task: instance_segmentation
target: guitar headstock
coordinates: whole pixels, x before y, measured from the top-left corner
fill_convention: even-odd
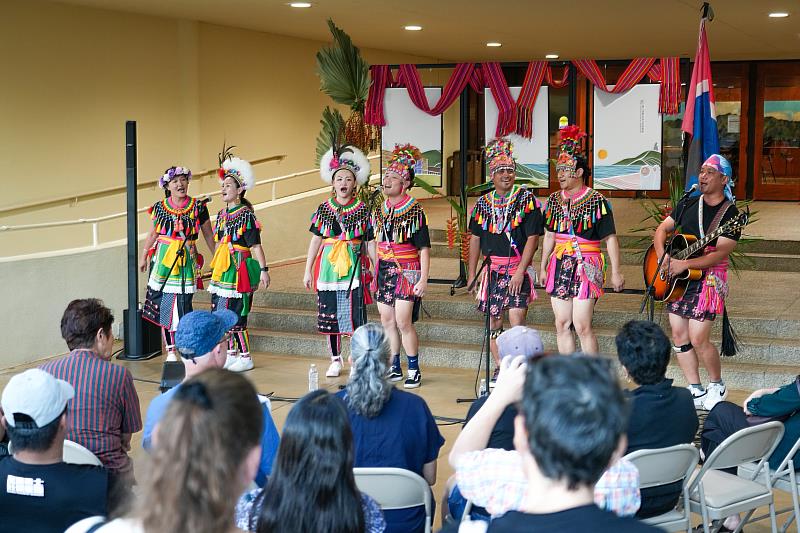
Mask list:
[[[747,206],[745,211],[739,212],[736,216],[725,223],[726,224],[721,225],[715,233],[720,234],[739,230],[743,228],[748,224],[750,216],[749,206]]]

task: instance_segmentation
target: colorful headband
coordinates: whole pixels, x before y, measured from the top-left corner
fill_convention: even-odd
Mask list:
[[[576,156],[582,155],[582,139],[587,135],[576,125],[569,125],[559,130],[560,141],[559,142],[560,146],[558,158],[556,162],[556,171],[564,170],[574,172],[577,166],[577,161]]]
[[[713,154],[700,166],[709,166],[729,178],[725,184],[724,194],[727,199],[731,201],[734,199],[731,187],[732,175],[732,168],[728,160],[723,156],[719,154]]]
[[[507,139],[498,138],[490,142],[485,149],[485,156],[489,165],[490,175],[501,170],[508,170],[513,171],[516,167],[515,159],[513,157],[513,144]]]
[[[345,145],[335,150],[331,148],[324,154],[320,161],[320,172],[321,178],[326,184],[331,184],[337,171],[344,169],[350,170],[355,176],[358,185],[364,185],[369,179],[371,170],[369,160],[360,149],[353,146]]]
[[[396,145],[393,151],[385,172],[391,171],[399,175],[406,181],[410,181],[410,169],[414,167],[421,159],[422,155],[418,148],[410,144],[404,145]]]
[[[181,175],[186,176],[190,181],[192,175],[191,170],[185,167],[177,166],[168,168],[158,182],[161,188],[166,188],[169,182],[173,179]]]
[[[244,188],[245,190],[249,190],[253,188],[255,182],[252,167],[250,163],[237,157],[230,157],[222,162],[221,167],[218,171],[220,182],[229,177],[235,180],[239,186]]]

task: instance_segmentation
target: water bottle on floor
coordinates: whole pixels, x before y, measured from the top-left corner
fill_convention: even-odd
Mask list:
[[[482,378],[480,382],[479,393],[478,397],[484,397],[487,393],[487,383],[485,378]]]
[[[311,364],[308,375],[308,388],[309,392],[316,391],[319,387],[319,380],[318,371],[315,364]]]

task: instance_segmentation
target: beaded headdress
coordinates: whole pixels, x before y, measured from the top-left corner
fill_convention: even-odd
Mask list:
[[[516,165],[513,156],[513,145],[508,139],[498,138],[492,141],[486,146],[485,151],[486,160],[489,166],[490,175],[501,170],[507,170],[511,171],[515,170]]]
[[[556,171],[565,170],[574,172],[577,166],[576,156],[583,155],[583,150],[582,141],[587,135],[576,125],[569,125],[559,130],[560,142],[560,146],[559,155],[556,164]]]
[[[369,180],[370,174],[370,164],[368,159],[361,150],[351,145],[345,145],[338,147],[334,145],[323,156],[320,161],[320,170],[321,180],[330,185],[336,172],[342,169],[349,169],[354,175],[358,185],[364,185]]]
[[[393,151],[385,172],[391,171],[398,174],[406,181],[411,181],[410,169],[414,167],[421,160],[422,154],[418,148],[410,144],[396,145]]]
[[[192,174],[190,169],[186,167],[177,166],[173,166],[166,170],[162,177],[160,177],[158,183],[161,188],[166,188],[169,182],[175,178],[182,175],[187,177],[190,181]]]
[[[227,147],[223,144],[223,150],[218,156],[219,164],[218,175],[221,182],[229,177],[235,180],[238,185],[246,190],[252,189],[255,183],[253,171],[250,163],[237,157],[233,156],[232,150],[235,146]]]

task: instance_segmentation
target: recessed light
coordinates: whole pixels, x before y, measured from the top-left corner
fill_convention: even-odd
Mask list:
[[[789,13],[783,12],[773,12],[768,15],[771,18],[785,18],[789,16]]]
[[[406,25],[408,26],[404,26],[404,29],[408,31],[420,31],[423,29],[422,26],[416,25]]]
[[[501,43],[497,42],[487,42],[486,45],[488,47],[501,47],[502,45]]]
[[[288,6],[295,8],[309,8],[313,5],[312,4],[307,2],[293,2],[288,4],[290,5]]]
[[[547,59],[558,59],[559,57],[559,55],[557,54],[548,54],[544,57]]]

